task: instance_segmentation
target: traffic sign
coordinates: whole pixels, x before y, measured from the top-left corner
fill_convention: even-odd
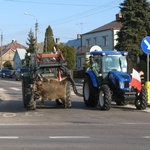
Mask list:
[[[146,36],[148,37],[143,38],[141,43],[141,47],[144,53],[145,52],[146,54],[150,54],[150,36]]]

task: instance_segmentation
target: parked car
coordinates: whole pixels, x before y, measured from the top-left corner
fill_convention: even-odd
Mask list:
[[[27,68],[19,68],[15,71],[14,76],[16,81],[19,80],[21,80],[24,73],[30,72],[29,71],[29,69]]]
[[[3,78],[7,77],[12,78],[13,77],[12,74],[11,70],[7,69],[4,69],[4,68],[0,70],[0,77]]]

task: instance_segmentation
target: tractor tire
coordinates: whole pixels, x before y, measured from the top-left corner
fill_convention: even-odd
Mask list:
[[[101,110],[109,110],[111,107],[112,95],[110,89],[107,85],[102,85],[99,92],[99,105]]]
[[[23,104],[24,108],[26,108],[25,97],[25,81],[23,77],[22,82],[22,94]]]
[[[64,108],[71,108],[72,107],[71,94],[71,84],[68,80],[66,88],[66,99],[64,104]]]
[[[30,86],[31,83],[32,85],[32,80],[30,76],[28,75],[24,76],[23,75],[22,82],[22,93],[23,103],[24,107],[28,110],[35,110],[36,108],[36,102],[34,98],[34,94],[33,90]]]
[[[140,95],[138,95],[136,96],[135,105],[136,109],[141,110],[142,110],[146,109],[148,101],[148,95],[147,90],[145,86],[142,86],[142,91],[141,89]]]
[[[92,81],[91,81],[90,77],[86,77],[84,80],[83,87],[83,92],[84,102],[87,107],[95,107],[97,105],[98,101],[98,88],[93,87]]]

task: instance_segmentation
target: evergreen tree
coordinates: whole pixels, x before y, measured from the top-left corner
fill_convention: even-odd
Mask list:
[[[29,58],[28,53],[33,54],[36,48],[36,39],[34,38],[34,34],[32,30],[33,29],[30,29],[27,40],[29,41],[25,43],[28,45],[28,49],[26,50],[27,52],[25,56],[26,66],[29,66]]]
[[[30,52],[32,55],[34,53],[36,46],[36,39],[34,38],[34,34],[32,30],[33,29],[30,29],[27,40],[29,41],[25,43],[29,46],[28,47],[27,52]]]
[[[65,45],[66,46],[62,45],[58,45],[57,48],[60,49],[63,55],[65,60],[66,60],[67,64],[67,68],[71,70],[74,70],[76,65],[76,50],[72,45],[72,47]]]
[[[125,50],[129,52],[129,54],[136,55],[142,55],[143,53],[143,51],[141,49],[141,42],[144,37],[150,35],[150,3],[145,0],[125,0],[124,2],[120,4],[120,11],[123,17],[118,20],[119,21],[122,23],[122,27],[118,33],[118,37],[117,39],[118,43],[116,44],[115,49],[119,51],[120,50]]]
[[[50,26],[49,25],[47,29],[46,29],[44,43],[44,50],[43,51],[47,53],[48,52],[53,52],[53,48],[55,43],[54,40],[53,36],[53,32]]]

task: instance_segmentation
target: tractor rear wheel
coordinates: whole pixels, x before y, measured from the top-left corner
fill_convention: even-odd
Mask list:
[[[28,110],[35,110],[36,108],[36,102],[34,98],[34,94],[33,90],[30,86],[31,83],[32,85],[32,80],[30,76],[31,75],[26,75],[22,77],[22,93],[23,103],[24,107]]]
[[[98,101],[98,89],[94,87],[93,86],[91,79],[87,76],[84,80],[83,87],[83,92],[84,102],[87,107],[95,107],[97,105]]]
[[[71,108],[72,107],[71,94],[71,84],[68,80],[66,88],[66,99],[64,104],[64,108]]]
[[[101,110],[109,110],[111,107],[112,95],[110,89],[107,85],[102,85],[104,86],[101,86],[99,93],[99,105]]]
[[[148,95],[147,90],[144,85],[143,87],[142,85],[142,89],[139,95],[136,96],[135,104],[136,108],[136,109],[141,110],[142,110],[146,109],[148,100]]]

